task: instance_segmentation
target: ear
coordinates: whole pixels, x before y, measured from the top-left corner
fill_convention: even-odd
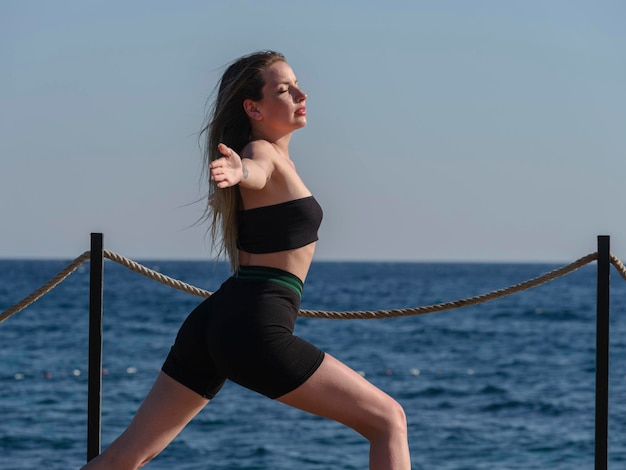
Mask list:
[[[246,113],[251,119],[258,120],[263,120],[263,115],[257,102],[250,99],[244,99],[243,106]]]

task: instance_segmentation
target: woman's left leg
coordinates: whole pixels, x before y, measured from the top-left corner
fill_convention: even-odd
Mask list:
[[[209,401],[195,392],[174,380],[164,373],[160,372],[153,386],[128,427],[103,453],[89,462],[83,469],[132,470],[140,468],[162,451]]]

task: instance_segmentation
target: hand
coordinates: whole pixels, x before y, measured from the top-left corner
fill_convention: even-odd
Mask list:
[[[226,188],[238,184],[243,178],[244,167],[240,156],[233,150],[224,144],[220,143],[218,147],[219,152],[224,156],[211,162],[210,163],[210,179],[216,182],[218,188]]]

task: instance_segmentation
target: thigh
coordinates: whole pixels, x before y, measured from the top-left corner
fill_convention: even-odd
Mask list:
[[[283,403],[308,412],[340,422],[352,428],[367,437],[385,425],[399,407],[395,400],[354,371],[327,353],[322,363],[315,373],[303,384],[293,391],[281,396],[277,400]]]
[[[103,456],[105,459],[110,453],[123,469],[122,464],[127,464],[143,463],[151,459],[167,446],[189,422],[209,401],[165,374],[160,372],[152,388],[141,405],[128,428],[106,450]]]

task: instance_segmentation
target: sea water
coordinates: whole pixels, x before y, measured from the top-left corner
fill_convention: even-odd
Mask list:
[[[446,312],[398,318],[359,320],[298,319],[295,332],[349,365],[402,403],[407,415],[413,469],[461,470],[504,469],[592,469],[594,460],[596,271],[594,263],[549,284],[484,304]],[[86,461],[89,267],[87,263],[49,294],[0,325],[0,469],[73,469]],[[368,444],[359,434],[336,423],[285,406],[228,382],[219,394],[146,469],[346,470],[367,468]],[[149,389],[183,319],[202,299],[157,283],[107,260],[105,264],[102,429],[103,448],[122,432]],[[408,308],[459,299],[506,287],[552,270],[558,266],[533,264],[375,263],[314,262],[305,286],[302,309],[343,311]],[[626,282],[613,273],[611,285],[611,323],[609,469],[626,469]],[[0,260],[0,310],[10,307],[68,264],[62,260]],[[213,292],[228,275],[226,266],[209,262],[144,261],[146,266]]]

